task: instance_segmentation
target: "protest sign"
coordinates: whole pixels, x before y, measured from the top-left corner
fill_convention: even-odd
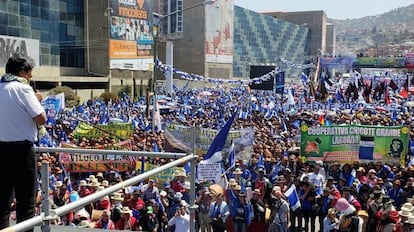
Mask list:
[[[220,179],[221,173],[222,173],[221,168],[221,164],[219,163],[199,163],[197,167],[197,175],[198,180],[203,181],[210,180],[214,181]]]
[[[311,161],[321,160],[330,161],[348,162],[352,160],[387,160],[404,164],[408,148],[408,144],[409,128],[405,126],[394,126],[390,127],[378,126],[352,125],[340,126],[313,126],[301,125],[301,155]]]

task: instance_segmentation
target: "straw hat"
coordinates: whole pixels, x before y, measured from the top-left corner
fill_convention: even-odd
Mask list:
[[[411,214],[412,216],[411,210],[410,210],[407,208],[402,207],[401,209],[402,210],[398,212],[400,216],[409,217]]]
[[[253,194],[257,194],[260,195],[261,194],[260,189],[254,189]]]
[[[107,180],[103,180],[101,184],[103,187],[109,187],[109,181]]]
[[[55,183],[55,187],[58,188],[62,187],[63,186],[63,182],[62,181],[58,181]]]
[[[91,187],[99,187],[100,186],[100,182],[99,184],[98,180],[94,179],[96,180],[93,180],[90,184]]]
[[[404,222],[412,225],[414,224],[414,216],[410,215],[412,216],[408,216],[408,220]]]
[[[184,184],[184,188],[187,189],[191,189],[191,185],[189,181],[188,183],[187,180]]]
[[[236,185],[234,189],[235,190],[241,191],[241,186],[240,185]]]
[[[230,186],[234,186],[238,184],[237,183],[235,179],[233,178],[231,178],[228,182],[228,183]]]
[[[412,211],[414,211],[414,206],[411,204],[413,203],[407,202],[403,204],[401,210],[404,208],[411,212]]]
[[[233,173],[233,174],[237,174],[241,175],[243,173],[240,168],[236,168],[234,172]]]
[[[84,187],[89,185],[87,183],[86,180],[80,180],[79,185],[80,187]]]
[[[95,179],[96,181],[96,179],[95,175],[89,175],[89,178],[86,179],[90,182],[93,182]]]
[[[126,207],[122,207],[121,213],[124,214],[130,214],[132,212],[129,208],[128,206],[124,206]]]
[[[122,193],[116,193],[118,192],[114,193],[112,197],[110,198],[117,201],[123,201],[124,199],[121,194]]]
[[[97,177],[102,177],[103,179],[103,173],[102,172],[98,172],[96,176]]]

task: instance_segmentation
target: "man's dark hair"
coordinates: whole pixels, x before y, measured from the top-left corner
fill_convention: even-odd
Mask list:
[[[25,72],[29,71],[33,69],[33,63],[31,58],[25,57],[20,54],[16,53],[15,53],[7,61],[5,69],[6,73],[14,75],[18,75],[20,71],[25,71]]]

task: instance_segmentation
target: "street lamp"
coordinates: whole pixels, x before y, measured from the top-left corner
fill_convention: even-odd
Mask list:
[[[162,21],[175,14],[179,13],[204,5],[210,5],[215,3],[215,0],[205,0],[197,4],[175,11],[169,13],[165,15],[162,15],[154,13],[154,15],[158,17],[157,22],[154,24],[153,29],[153,49],[154,53],[153,68],[153,75],[150,87],[153,93],[153,107],[152,114],[153,112],[152,121],[152,130],[154,133],[155,129],[155,122],[154,118],[156,110],[157,97],[156,92],[156,77],[155,73],[157,68],[156,65],[158,61],[158,51],[159,29],[159,25],[160,27]],[[167,81],[171,81],[171,86],[172,84],[172,80],[173,74],[171,69],[168,77],[166,77]],[[167,90],[169,89],[168,87]],[[147,101],[149,100],[148,98]]]

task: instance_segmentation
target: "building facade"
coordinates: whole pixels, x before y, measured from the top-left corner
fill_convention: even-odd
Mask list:
[[[3,60],[10,56],[10,52],[27,51],[34,56],[37,63],[34,75],[40,89],[45,91],[59,85],[65,85],[77,90],[79,95],[85,94],[84,99],[108,90],[115,92],[121,85],[131,85],[135,96],[148,86],[153,76],[153,59],[156,46],[158,57],[165,63],[166,57],[165,40],[153,39],[153,22],[152,15],[160,9],[158,0],[127,1],[107,0],[15,0],[11,1],[0,1],[0,43]],[[183,12],[183,28],[182,37],[172,41],[173,47],[170,47],[174,67],[186,72],[216,78],[249,78],[250,66],[277,66],[286,71],[288,76],[296,76],[301,70],[281,62],[281,57],[294,63],[301,64],[306,56],[310,56],[319,49],[326,51],[327,42],[326,15],[322,12],[295,12],[290,15],[270,14],[262,14],[233,5],[235,0],[218,0],[212,5],[201,5],[202,0],[182,1],[183,9],[192,8]],[[113,32],[115,30],[124,31],[124,35],[118,34],[115,38]],[[163,74],[155,72],[156,79],[163,79]],[[1,65],[0,72],[4,70],[4,64]]]
[[[309,49],[306,53],[310,56],[313,56],[326,53],[327,29],[327,17],[324,11],[306,11],[304,12],[267,12],[262,14],[268,15],[285,21],[287,21],[299,25],[303,25],[309,28]]]

